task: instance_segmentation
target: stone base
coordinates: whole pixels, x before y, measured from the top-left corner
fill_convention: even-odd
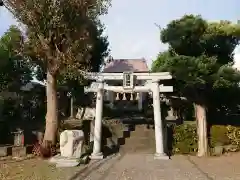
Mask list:
[[[0,146],[0,157],[4,157],[8,156],[12,154],[12,146]]]
[[[31,154],[32,152],[33,146],[31,145],[27,145],[25,146],[13,146],[12,149],[12,156],[17,158],[21,157],[25,157],[28,155],[26,154]]]
[[[91,154],[90,159],[93,160],[99,160],[103,159],[103,154],[101,153],[97,153],[99,154]]]
[[[14,146],[13,148],[12,146],[12,156],[17,158],[20,157],[25,157],[27,154],[27,147],[23,146],[19,146],[18,148],[18,146]]]
[[[155,153],[154,158],[156,160],[169,160],[169,156],[167,154],[163,153],[159,154],[160,153]]]
[[[50,159],[49,162],[52,163],[56,164],[56,167],[75,167],[79,165],[80,163],[80,159],[74,158],[69,158],[63,157],[59,154],[55,156]]]

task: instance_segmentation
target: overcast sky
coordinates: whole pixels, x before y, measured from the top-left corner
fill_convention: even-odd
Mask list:
[[[203,18],[211,21],[228,20],[235,22],[240,18],[240,0],[164,0],[112,0],[112,6],[109,10],[108,15],[102,18],[106,26],[106,32],[109,37],[111,51],[113,58],[119,59],[120,58],[141,58],[143,57],[147,59],[149,66],[156,57],[159,51],[162,51],[167,47],[160,43],[159,35],[159,31],[155,24],[159,24],[162,28],[170,21],[174,19],[179,18],[185,14],[201,14]],[[0,11],[0,36],[4,33],[11,24],[17,23],[3,7]],[[240,48],[239,51],[238,59],[240,56]],[[239,60],[240,65],[240,58]]]

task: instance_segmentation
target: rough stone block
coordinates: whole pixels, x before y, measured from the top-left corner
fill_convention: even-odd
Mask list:
[[[9,146],[0,146],[0,157],[4,157],[10,155],[11,155],[11,148],[13,147]]]
[[[16,147],[12,147],[12,156],[15,157],[23,157],[27,155],[27,147],[23,146],[18,146],[20,147],[14,146]]]
[[[56,164],[56,167],[74,167],[79,165],[80,163],[80,159],[74,158],[69,158],[63,157],[59,154],[55,156],[50,159],[49,162],[52,163]]]
[[[64,130],[60,135],[60,149],[61,155],[62,157],[71,158],[77,158],[77,159],[81,157],[82,153],[84,138],[84,132],[80,130]]]

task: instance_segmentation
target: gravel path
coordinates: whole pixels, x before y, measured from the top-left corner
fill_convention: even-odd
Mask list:
[[[127,154],[120,156],[120,154],[118,159],[112,160],[110,168],[104,167],[105,166],[109,166],[107,163],[102,166],[100,170],[103,173],[96,172],[88,176],[85,180],[189,180],[194,178],[201,180],[207,180],[206,176],[199,171],[199,170],[194,167],[194,165],[183,156],[177,156],[170,160],[154,160],[153,155],[145,154]],[[78,180],[83,179],[79,178]]]
[[[105,162],[100,168],[95,171],[91,173],[86,177],[78,177],[73,180],[240,180],[240,161],[237,159],[240,159],[240,153],[219,157],[200,158],[192,156],[180,156],[182,155],[175,156],[170,160],[154,160],[153,155],[147,154],[140,154],[135,153],[133,154],[117,155],[117,156]]]
[[[117,154],[100,161],[92,161],[89,165],[72,168],[57,168],[46,161],[36,159],[26,160],[18,162],[10,161],[0,161],[0,179],[3,180],[196,180],[240,180],[240,153],[220,157],[200,158],[189,156],[180,156],[180,155],[172,157],[172,160],[154,160],[152,154],[134,153],[132,154]]]

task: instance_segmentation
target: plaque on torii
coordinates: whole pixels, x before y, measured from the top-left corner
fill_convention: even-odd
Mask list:
[[[123,89],[128,90],[132,90],[134,88],[135,84],[134,79],[135,81],[134,74],[131,72],[123,72]]]

